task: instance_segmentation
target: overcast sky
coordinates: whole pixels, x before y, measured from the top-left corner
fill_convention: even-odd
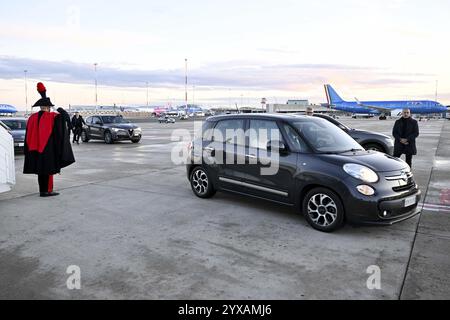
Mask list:
[[[94,63],[98,63],[99,104],[146,105],[146,82],[150,83],[150,104],[181,103],[184,98],[184,58],[189,60],[189,100],[206,105],[250,104],[257,105],[264,96],[271,102],[283,103],[288,99],[306,98],[314,102],[325,102],[323,83],[331,83],[343,97],[349,100],[406,99],[434,99],[436,80],[439,80],[439,101],[450,105],[450,62],[449,22],[450,0],[381,0],[377,1],[345,0],[338,1],[264,0],[236,1],[194,0],[186,1],[102,0],[80,1],[41,1],[0,2],[0,103],[10,103],[23,110],[25,102],[24,70],[28,70],[28,95],[30,104],[38,98],[35,86],[36,81],[45,81],[54,103],[60,105],[94,104]]]

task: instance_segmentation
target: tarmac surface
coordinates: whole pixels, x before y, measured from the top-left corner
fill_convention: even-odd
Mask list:
[[[194,197],[186,177],[185,166],[172,164],[171,151],[177,143],[170,141],[173,129],[195,130],[191,121],[174,124],[142,123],[144,137],[140,144],[125,142],[109,145],[95,141],[73,146],[77,162],[55,178],[55,188],[62,194],[55,198],[39,198],[37,192],[37,177],[22,175],[23,155],[16,155],[17,183],[13,191],[0,195],[0,299],[403,299],[450,299],[450,121],[434,120],[420,123],[421,136],[418,141],[419,155],[414,158],[414,175],[424,195],[424,209],[421,215],[391,227],[361,227],[347,226],[332,234],[321,233],[312,229],[301,215],[288,207],[220,192],[213,199],[203,200]],[[340,119],[351,127],[391,134],[393,121]],[[81,268],[81,290],[69,290],[65,284],[69,276],[66,271],[72,264]],[[378,266],[381,271],[381,290],[367,288],[369,266]]]

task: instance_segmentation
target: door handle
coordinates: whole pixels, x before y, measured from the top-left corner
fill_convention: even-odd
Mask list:
[[[257,159],[257,156],[253,155],[246,155],[246,158],[253,159]]]

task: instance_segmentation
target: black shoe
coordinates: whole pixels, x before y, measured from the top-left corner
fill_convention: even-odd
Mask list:
[[[58,196],[59,194],[60,193],[52,192],[41,192],[40,195],[40,197],[49,197]]]

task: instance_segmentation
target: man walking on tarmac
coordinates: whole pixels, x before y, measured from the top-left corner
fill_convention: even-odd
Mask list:
[[[41,83],[37,83],[37,89],[42,98],[35,103],[33,107],[40,107],[40,111],[31,115],[28,120],[25,139],[25,147],[24,152],[25,156],[24,167],[24,174],[34,174],[38,175],[39,190],[41,197],[50,197],[60,195],[53,191],[53,175],[60,173],[62,169],[76,162],[70,145],[69,134],[65,119],[70,118],[66,111],[62,108],[57,109],[58,112],[51,112],[52,102],[46,95],[46,87]]]
[[[79,140],[82,132],[83,126],[83,125],[87,125],[86,124],[83,118],[79,113],[80,112],[76,112],[71,121],[72,126],[74,135],[73,139],[73,143],[75,143],[79,144]]]

